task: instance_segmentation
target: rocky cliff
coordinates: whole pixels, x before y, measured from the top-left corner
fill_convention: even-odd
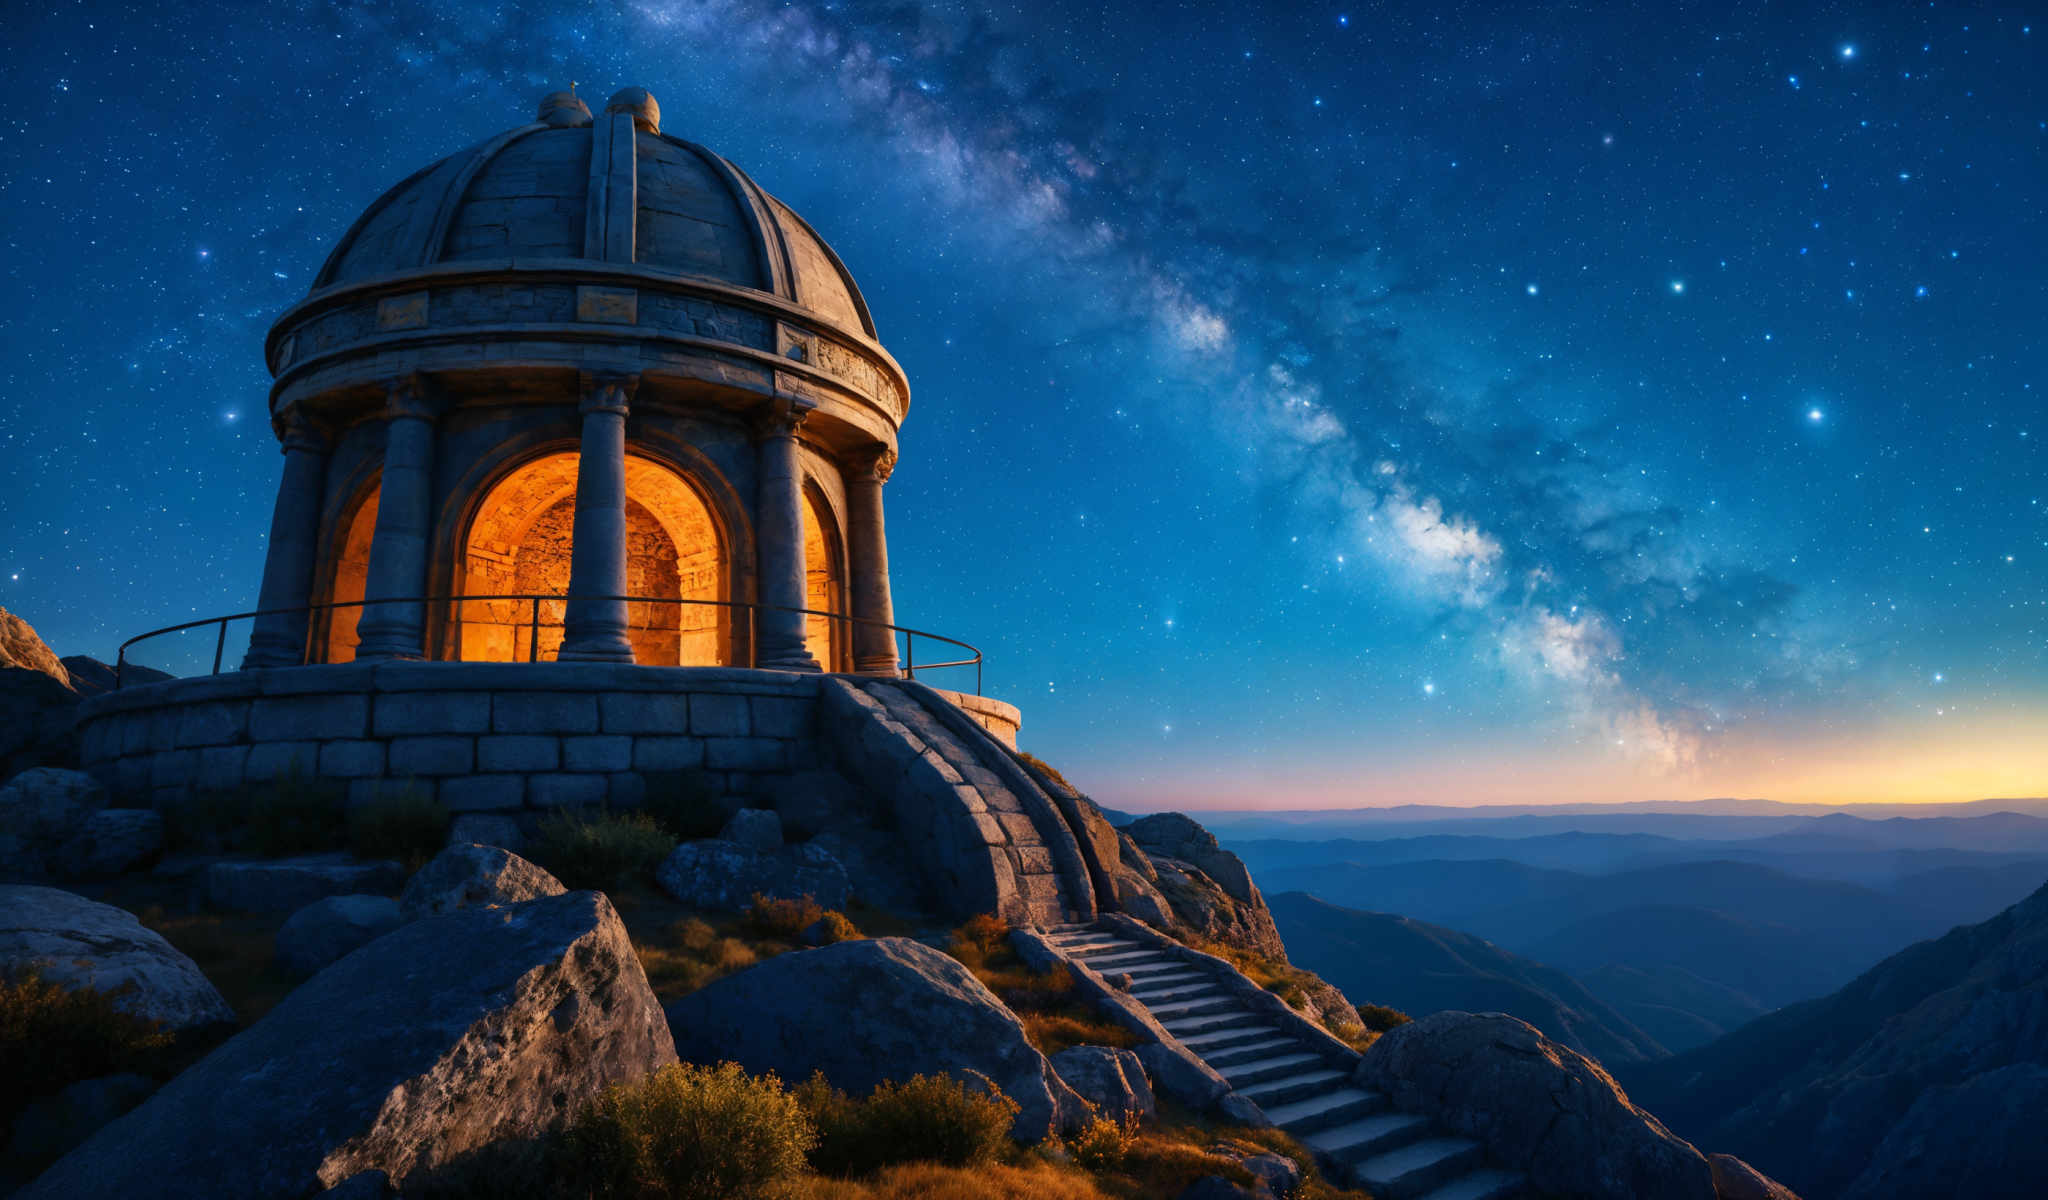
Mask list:
[[[2022,1118],[2022,1100],[2048,1091],[2048,886],[1993,918],[1896,953],[1833,995],[1777,1011],[1695,1051],[1623,1072],[1631,1091],[1683,1136],[1734,1152],[1810,1196],[1868,1199],[1904,1195],[2037,1196],[2042,1174],[2038,1122]]]

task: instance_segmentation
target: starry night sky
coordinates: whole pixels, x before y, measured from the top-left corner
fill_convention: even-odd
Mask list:
[[[983,645],[989,691],[1024,708],[1025,742],[1106,803],[1137,808],[1770,796],[1790,800],[1956,799],[2048,792],[2048,10],[1984,6],[1277,4],[943,6],[664,1],[593,6],[452,1],[433,5],[62,6],[9,14],[0,44],[10,96],[0,138],[8,317],[0,327],[0,598],[59,650],[107,657],[134,631],[253,605],[280,459],[265,419],[261,337],[364,205],[419,166],[530,119],[539,96],[574,80],[594,104],[629,83],[655,93],[666,130],[721,151],[806,216],[848,262],[914,392],[888,500],[897,619]]]

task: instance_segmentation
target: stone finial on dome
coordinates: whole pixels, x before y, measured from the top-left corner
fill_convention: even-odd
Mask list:
[[[636,128],[649,133],[659,133],[660,110],[657,102],[645,88],[629,87],[616,92],[607,103],[606,109],[607,113],[627,113],[633,118]]]
[[[556,91],[548,94],[541,99],[536,120],[541,123],[558,128],[582,127],[592,124],[592,114],[584,101],[572,91]]]

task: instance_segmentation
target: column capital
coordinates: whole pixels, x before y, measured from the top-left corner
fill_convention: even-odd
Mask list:
[[[871,479],[878,484],[886,483],[892,473],[898,457],[896,448],[884,445],[876,445],[859,449],[847,457],[846,461],[850,467],[850,473],[857,478]]]
[[[757,440],[785,437],[793,438],[797,436],[803,424],[815,408],[815,404],[788,396],[776,396],[767,403],[749,413],[749,424]]]
[[[581,393],[579,413],[606,412],[626,416],[636,395],[640,379],[639,374],[613,374],[582,372],[579,378]]]
[[[410,418],[432,421],[437,419],[443,407],[440,397],[434,393],[426,378],[417,372],[385,380],[386,404],[384,414],[387,420]]]
[[[324,427],[306,415],[300,405],[294,404],[278,417],[278,424],[282,452],[288,454],[297,451],[325,454],[330,450],[330,438]]]

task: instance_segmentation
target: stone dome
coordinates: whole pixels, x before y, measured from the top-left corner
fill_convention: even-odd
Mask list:
[[[387,191],[369,206],[337,244],[320,271],[312,291],[362,284],[451,264],[497,262],[559,269],[579,261],[621,264],[768,293],[855,334],[876,337],[870,313],[855,282],[835,253],[802,218],[721,155],[661,131],[659,105],[643,88],[626,88],[613,97],[599,121],[573,93],[554,92],[542,100],[536,119],[427,166]],[[608,143],[631,136],[631,148]]]

